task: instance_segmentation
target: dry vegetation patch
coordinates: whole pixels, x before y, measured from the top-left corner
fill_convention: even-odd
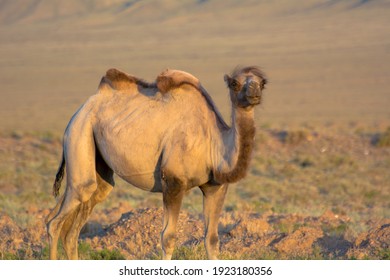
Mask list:
[[[335,234],[334,229],[349,225],[345,217],[340,218],[335,214],[329,211],[323,215],[316,217],[297,215],[242,213],[238,214],[224,213],[221,219],[219,231],[221,242],[221,256],[225,259],[345,259],[355,258],[384,259],[389,258],[390,234],[390,225],[389,220],[380,221],[371,229],[350,240],[346,240],[346,235],[344,231]],[[91,229],[87,224],[81,236],[80,254],[82,259],[92,255],[86,255],[85,249],[97,252],[117,252],[118,257],[128,259],[161,259],[160,234],[162,223],[162,210],[158,208],[145,208],[124,213],[118,221],[106,226],[100,226],[99,230]],[[2,259],[31,259],[47,257],[46,235],[42,221],[27,229],[21,229],[7,214],[1,214],[0,219],[0,245]],[[174,257],[178,259],[205,259],[205,254],[203,247],[203,223],[200,216],[195,216],[183,211],[180,215],[177,236],[177,246]],[[286,230],[285,224],[294,225]]]

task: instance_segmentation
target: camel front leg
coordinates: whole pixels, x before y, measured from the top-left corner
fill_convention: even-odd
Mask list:
[[[163,260],[171,260],[173,252],[175,243],[175,239],[176,227],[178,219],[185,188],[183,184],[180,183],[180,181],[174,178],[166,178],[163,184],[163,203],[164,207],[163,228],[161,235],[161,241],[163,256]]]
[[[204,185],[200,187],[203,193],[203,207],[205,227],[205,246],[207,254],[208,259],[218,259],[219,249],[218,223],[228,186],[226,183],[225,185],[217,186]]]

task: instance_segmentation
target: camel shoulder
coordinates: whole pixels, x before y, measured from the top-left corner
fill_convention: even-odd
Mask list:
[[[156,84],[159,91],[164,94],[176,88],[178,88],[184,85],[190,85],[194,87],[199,90],[201,89],[200,83],[198,79],[192,75],[186,72],[178,70],[168,69],[159,74],[156,80]]]
[[[214,111],[216,115],[217,119],[220,124],[222,128],[227,129],[229,127],[223,119],[222,115],[221,115],[211,97],[204,87],[203,87],[198,79],[192,75],[186,72],[178,70],[173,70],[169,69],[164,71],[157,77],[156,82],[157,87],[160,92],[164,94],[176,88],[178,88],[184,85],[189,85],[195,88],[203,97],[207,103],[210,109]]]
[[[119,91],[124,91],[134,86],[140,86],[148,88],[153,87],[155,87],[155,84],[151,83],[149,83],[141,79],[134,76],[130,75],[115,68],[110,68],[112,69],[107,70],[105,76],[102,77],[99,87],[100,88],[104,86],[108,85],[112,88]]]

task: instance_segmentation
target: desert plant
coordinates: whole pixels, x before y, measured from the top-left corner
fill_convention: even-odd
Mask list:
[[[375,146],[380,147],[390,147],[390,127],[388,127],[386,131],[382,133],[376,135],[374,138],[373,142]]]

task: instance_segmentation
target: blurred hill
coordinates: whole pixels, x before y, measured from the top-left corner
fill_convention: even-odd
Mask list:
[[[310,1],[306,0],[296,1],[278,0],[280,1],[243,1],[227,0],[223,1],[217,0],[186,0],[182,1],[166,0],[151,0],[147,1],[133,0],[69,0],[65,1],[61,0],[0,0],[0,16],[2,24],[45,22],[67,20],[79,20],[83,21],[87,18],[99,17],[101,19],[111,17],[113,23],[119,19],[128,22],[151,21],[156,21],[167,20],[181,16],[198,17],[202,17],[206,14],[225,14],[229,13],[229,17],[225,18],[220,18],[221,22],[240,19],[256,14],[259,16],[269,15],[273,13],[283,12],[287,13],[308,12],[316,10],[327,9],[330,13],[339,10],[349,10],[357,8],[388,8],[390,2],[381,0],[324,0]],[[99,19],[96,19],[96,24],[99,24]]]
[[[271,82],[268,88],[265,103],[259,113],[262,122],[276,122],[283,123],[298,122],[359,121],[377,122],[388,121],[390,116],[390,88],[388,84],[390,63],[390,0],[316,0],[280,1],[187,0],[181,1],[165,0],[133,1],[117,0],[67,0],[0,0],[0,130],[49,130],[62,131],[70,117],[86,98],[95,92],[99,80],[108,68],[115,67],[152,81],[160,71],[166,68],[178,68],[192,73],[200,79],[216,101],[225,116],[230,114],[222,77],[237,65],[255,64],[261,66],[268,75]]]

